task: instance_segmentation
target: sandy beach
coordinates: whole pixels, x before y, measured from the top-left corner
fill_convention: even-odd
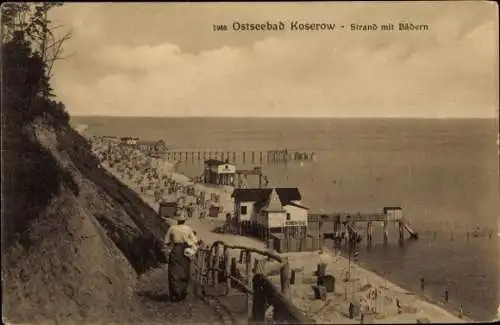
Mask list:
[[[351,262],[351,281],[347,282],[343,280],[348,269],[348,260],[324,248],[322,253],[317,252],[289,253],[283,255],[288,257],[292,268],[296,273],[296,282],[292,287],[292,299],[295,305],[318,323],[359,323],[361,318],[349,319],[347,313],[350,300],[361,304],[364,311],[363,323],[409,323],[424,322],[441,323],[466,322],[466,318],[461,318],[448,312],[439,306],[425,301],[414,294]],[[234,245],[242,245],[264,249],[266,244],[255,239],[241,236],[215,233],[210,230],[225,222],[225,214],[234,212],[230,188],[215,188],[192,182],[187,176],[174,172],[174,165],[151,157],[147,157],[137,150],[130,148],[119,148],[101,139],[92,138],[94,153],[101,159],[103,167],[113,174],[125,184],[139,193],[144,200],[156,210],[161,199],[181,200],[195,208],[189,222],[200,238],[208,244],[218,239]],[[314,300],[311,286],[315,280],[313,274],[318,263],[327,263],[327,274],[335,276],[335,293],[329,293],[326,300]],[[218,218],[199,218],[203,213],[206,215],[208,207],[215,202],[223,209]],[[185,188],[194,187],[194,195],[187,195]],[[174,190],[166,191],[167,187]]]

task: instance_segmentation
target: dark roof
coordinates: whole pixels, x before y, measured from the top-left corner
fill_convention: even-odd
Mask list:
[[[211,166],[217,166],[221,165],[226,164],[226,162],[214,159],[209,159],[204,161],[205,164]]]
[[[260,202],[264,201],[265,202],[269,199],[272,189],[268,188],[263,189],[259,188],[239,188],[234,190],[231,196],[235,201],[244,202]]]
[[[254,202],[256,205],[261,207],[267,204],[271,193],[273,188],[240,188],[234,190],[231,196],[237,201],[242,202]],[[300,201],[302,198],[298,188],[275,188],[279,198],[282,205],[286,205],[291,203],[291,201]]]
[[[289,205],[297,207],[304,209],[305,209],[309,210],[310,209],[300,204],[294,203],[295,202],[291,202],[286,205]]]
[[[389,207],[384,207],[383,209],[384,213],[387,213],[387,211],[392,210],[401,210],[403,209],[399,206],[387,206]]]

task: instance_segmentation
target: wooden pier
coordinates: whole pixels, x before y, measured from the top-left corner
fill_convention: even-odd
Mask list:
[[[267,163],[280,163],[294,161],[315,161],[315,153],[310,151],[283,149],[262,149],[258,150],[252,149],[227,150],[215,149],[171,149],[162,153],[161,157],[170,161],[176,161],[188,163],[202,163],[208,159],[215,159],[223,161],[228,161],[235,164],[240,163],[244,164],[249,163],[255,164],[256,163],[262,164]]]
[[[362,223],[366,223],[366,241],[368,245],[371,245],[373,237],[373,222],[377,222],[382,223],[383,239],[386,244],[389,237],[388,226],[390,222],[398,224],[398,231],[399,243],[402,244],[405,238],[405,232],[409,233],[411,239],[418,239],[418,233],[410,226],[408,221],[403,216],[401,207],[384,207],[383,212],[379,213],[313,213],[308,215],[308,223],[311,227],[316,222],[319,230],[325,238],[336,238],[348,228],[356,232],[360,232],[356,225]]]

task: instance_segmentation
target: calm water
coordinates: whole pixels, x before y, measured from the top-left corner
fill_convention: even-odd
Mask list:
[[[463,302],[465,313],[473,319],[490,320],[495,317],[499,299],[498,282],[499,270],[497,224],[500,209],[498,181],[497,120],[410,120],[374,119],[233,119],[133,118],[90,118],[76,117],[72,122],[86,124],[92,132],[99,135],[136,136],[147,140],[163,139],[172,148],[250,149],[281,148],[299,149],[316,152],[316,162],[262,165],[271,185],[300,187],[304,202],[312,211],[339,212],[367,212],[380,210],[383,206],[398,205],[403,207],[405,215],[422,236],[418,241],[406,243],[403,249],[397,246],[396,228],[390,228],[390,245],[384,248],[379,239],[369,252],[364,250],[359,259],[366,267],[415,292],[419,291],[419,276],[426,278],[426,292],[435,300],[442,300],[444,288],[448,287],[452,308]],[[199,164],[178,165],[179,171],[193,176],[201,174],[203,169]],[[466,232],[476,229],[493,231],[493,235],[467,239]]]

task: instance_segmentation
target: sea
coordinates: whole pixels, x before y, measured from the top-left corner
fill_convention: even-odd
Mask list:
[[[299,187],[303,197],[302,202],[313,212],[334,213],[379,212],[386,206],[401,206],[405,217],[420,235],[418,240],[406,241],[402,247],[397,244],[397,225],[389,225],[389,245],[383,245],[381,229],[375,229],[374,244],[361,250],[358,263],[412,292],[456,311],[462,303],[465,316],[478,321],[490,321],[496,318],[500,303],[499,284],[500,267],[499,258],[500,239],[499,216],[500,209],[499,178],[498,119],[381,119],[197,118],[74,117],[71,123],[87,125],[90,132],[97,135],[138,137],[145,140],[164,140],[170,149],[188,149],[251,150],[284,148],[315,153],[315,161],[293,161],[285,163],[263,163],[262,168],[272,187]],[[177,163],[177,170],[190,176],[199,176],[203,171],[203,162]],[[443,303],[445,288],[449,293],[449,303]],[[419,278],[425,278],[425,290],[421,291]],[[257,163],[237,168],[246,168],[261,164]]]

